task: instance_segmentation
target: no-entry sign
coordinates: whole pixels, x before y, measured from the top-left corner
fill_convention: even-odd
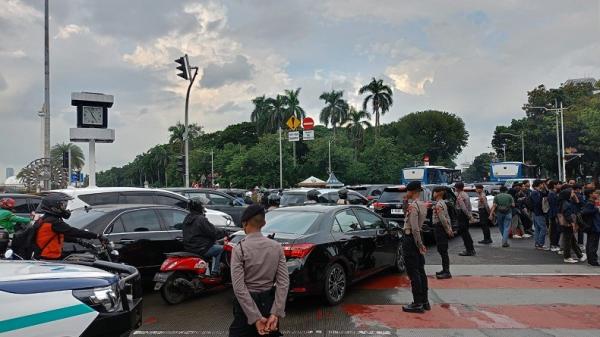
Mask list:
[[[303,120],[303,129],[306,130],[313,130],[314,128],[314,120],[310,117],[305,117]]]

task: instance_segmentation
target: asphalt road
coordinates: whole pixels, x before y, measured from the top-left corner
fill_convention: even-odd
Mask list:
[[[566,336],[600,336],[600,269],[585,264],[567,265],[562,263],[562,258],[555,253],[534,250],[532,239],[512,240],[510,248],[500,248],[498,228],[492,228],[494,244],[487,246],[476,244],[477,256],[460,258],[457,254],[463,249],[460,237],[451,241],[450,248],[453,280],[436,280],[430,276],[430,301],[434,310],[423,315],[402,313],[401,306],[412,300],[408,281],[405,276],[389,272],[372,277],[353,286],[342,305],[331,307],[323,305],[320,298],[304,298],[288,303],[286,318],[282,320],[282,330],[285,336],[463,336],[468,337],[497,336]],[[232,293],[230,289],[218,289],[177,306],[169,306],[163,303],[159,295],[154,293],[145,296],[144,325],[133,336],[227,336],[227,329],[232,319],[231,310]],[[439,270],[440,261],[435,246],[431,246],[426,256],[428,276]],[[471,232],[475,241],[482,239],[481,229],[474,227]]]

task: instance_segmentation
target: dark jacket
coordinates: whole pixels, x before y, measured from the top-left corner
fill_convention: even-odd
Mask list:
[[[587,231],[594,233],[600,233],[600,212],[596,206],[595,206],[594,202],[588,201],[583,207],[581,212],[584,220],[589,224]]]
[[[551,190],[548,194],[548,200],[550,208],[548,214],[549,217],[555,217],[558,213],[558,206],[559,206],[557,193]]]
[[[529,197],[531,200],[532,206],[532,210],[535,216],[544,216],[543,210],[542,207],[542,199],[543,197],[541,192],[537,190],[533,190],[535,191],[532,191]]]
[[[225,237],[225,233],[223,230],[215,228],[202,213],[190,213],[185,217],[183,224],[183,240],[184,250],[202,256],[215,244],[216,240]]]

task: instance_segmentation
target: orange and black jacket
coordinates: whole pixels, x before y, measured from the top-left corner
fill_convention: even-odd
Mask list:
[[[72,227],[65,223],[62,218],[50,215],[39,218],[40,227],[37,232],[36,239],[36,243],[39,253],[36,254],[36,258],[47,259],[60,259],[62,256],[62,250],[65,241],[70,242],[77,238],[86,239],[94,239],[99,238],[97,234]]]

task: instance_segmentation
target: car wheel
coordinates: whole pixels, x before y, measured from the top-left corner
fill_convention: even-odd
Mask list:
[[[394,264],[394,271],[400,273],[404,273],[406,270],[405,261],[404,261],[402,244],[403,243],[399,242],[397,247]]]
[[[342,302],[346,292],[348,283],[347,280],[347,276],[344,268],[338,263],[334,263],[328,267],[327,271],[325,275],[325,296],[326,302],[330,305],[336,305]]]
[[[162,286],[160,292],[161,292],[161,296],[165,302],[171,305],[179,304],[184,301],[187,297],[187,293],[182,289],[175,284],[175,280],[180,276],[176,273],[174,273],[168,278]]]

